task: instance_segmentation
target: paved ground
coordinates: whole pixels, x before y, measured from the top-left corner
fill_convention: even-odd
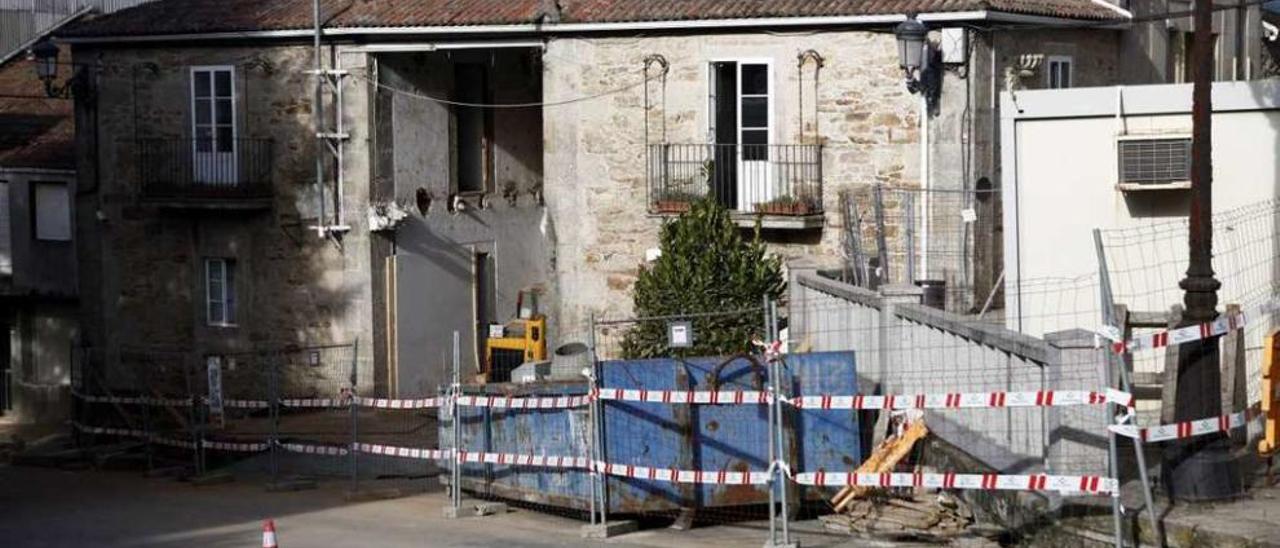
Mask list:
[[[319,490],[288,493],[265,493],[258,484],[242,483],[197,487],[167,479],[146,479],[135,472],[69,471],[0,465],[0,547],[100,546],[166,546],[243,547],[260,546],[262,518],[275,518],[282,548],[301,546],[513,546],[546,547],[571,545],[599,546],[579,539],[580,521],[529,511],[517,511],[501,516],[445,520],[440,516],[446,497],[439,492],[392,500],[358,503],[345,503],[341,485],[321,486]],[[617,546],[761,546],[768,535],[762,524],[708,527],[682,532],[661,529],[630,534],[608,542]],[[868,542],[810,533],[801,536],[805,547],[840,546],[869,546]]]

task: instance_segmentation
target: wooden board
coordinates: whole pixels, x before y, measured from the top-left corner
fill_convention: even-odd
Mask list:
[[[856,469],[855,473],[874,473],[891,472],[911,451],[917,442],[928,435],[928,429],[925,425],[923,420],[917,420],[909,425],[901,435],[886,440],[875,448],[869,458]],[[831,501],[835,509],[838,513],[850,502],[866,494],[870,488],[858,486],[850,486],[842,489]]]

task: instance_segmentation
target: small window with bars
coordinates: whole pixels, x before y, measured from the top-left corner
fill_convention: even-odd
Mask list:
[[[1190,180],[1191,160],[1191,138],[1186,136],[1121,138],[1118,143],[1119,184],[1125,187],[1188,184]]]

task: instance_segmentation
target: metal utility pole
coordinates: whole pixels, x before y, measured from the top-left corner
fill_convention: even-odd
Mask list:
[[[1192,195],[1189,216],[1189,268],[1179,286],[1185,291],[1183,326],[1212,321],[1217,315],[1219,281],[1215,279],[1212,264],[1212,156],[1211,133],[1212,114],[1211,95],[1214,64],[1214,47],[1212,31],[1213,0],[1194,0],[1193,74]],[[1241,495],[1243,491],[1240,473],[1232,460],[1227,438],[1220,433],[1170,444],[1165,448],[1165,479],[1172,497],[1183,500],[1219,500]],[[1219,350],[1218,339],[1212,338],[1179,346],[1175,392],[1175,420],[1184,421],[1215,417],[1221,413]]]

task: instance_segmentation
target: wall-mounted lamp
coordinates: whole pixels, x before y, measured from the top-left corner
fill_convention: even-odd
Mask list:
[[[32,56],[36,62],[35,67],[38,78],[44,85],[46,95],[51,98],[69,98],[82,76],[82,71],[76,69],[72,76],[61,86],[54,84],[58,74],[59,56],[60,52],[58,47],[48,40],[44,40],[35,44],[30,50]]]
[[[929,28],[912,16],[895,27],[894,33],[898,43],[900,66],[905,72],[907,88],[912,93],[917,93],[922,89],[921,78],[926,57],[926,40]]]

